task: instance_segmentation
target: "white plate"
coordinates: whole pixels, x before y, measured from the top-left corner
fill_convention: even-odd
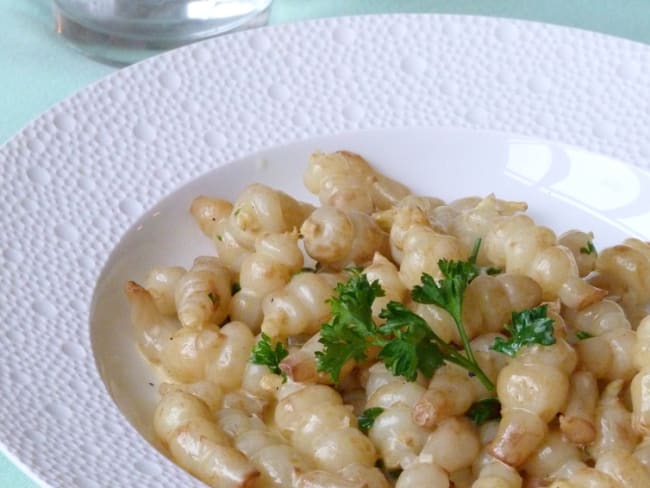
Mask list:
[[[137,350],[130,322],[130,310],[122,292],[128,279],[142,282],[151,268],[158,265],[182,265],[188,269],[196,256],[214,254],[214,245],[201,232],[188,211],[193,198],[199,195],[214,195],[233,200],[248,183],[263,182],[303,200],[318,201],[303,186],[302,177],[309,155],[316,149],[326,151],[349,149],[364,155],[380,171],[405,183],[417,194],[438,196],[446,200],[473,195],[485,195],[491,192],[502,198],[527,201],[530,206],[528,213],[539,223],[554,228],[558,233],[575,228],[594,232],[596,247],[617,244],[630,235],[650,241],[650,210],[644,196],[650,192],[650,175],[630,165],[574,147],[521,136],[465,129],[413,128],[362,131],[311,139],[263,151],[214,170],[184,186],[157,204],[135,223],[116,247],[106,265],[95,290],[90,320],[92,345],[99,369],[112,397],[130,422],[146,438],[156,445],[151,427],[158,385],[163,380]]]
[[[138,486],[199,486],[198,482],[166,460],[134,430],[109,397],[97,370],[90,342],[89,314],[91,295],[107,257],[129,225],[178,185],[227,161],[295,140],[359,129],[451,126],[502,131],[560,141],[645,167],[650,131],[650,50],[642,45],[581,31],[509,20],[440,16],[373,16],[324,20],[242,33],[194,45],[129,68],[79,93],[43,115],[1,150],[0,263],[0,437],[7,452],[43,481],[55,487]],[[360,150],[388,172],[414,184],[415,189],[448,197],[492,191],[537,202],[535,212],[558,230],[573,226],[595,229],[601,246],[631,232],[648,239],[650,221],[648,176],[603,156],[530,138],[487,132],[410,129],[328,137],[266,152],[270,167],[259,175],[286,187],[309,150],[344,147]],[[121,392],[130,390],[118,366],[130,360],[119,344],[130,334],[119,308],[102,313],[103,292],[97,298],[92,328],[99,367],[128,419],[140,427],[147,404],[129,403]],[[100,292],[162,260],[186,261],[200,246],[192,237],[182,249],[176,237],[185,225],[166,232],[169,240],[149,244],[145,254],[135,249],[138,233],[133,231],[114,255]],[[179,211],[196,190],[233,194],[236,186],[256,177],[251,159],[195,182],[160,206],[174,226],[180,221]],[[152,225],[149,211],[141,222],[162,233],[162,219]],[[120,328],[105,334],[110,323]]]

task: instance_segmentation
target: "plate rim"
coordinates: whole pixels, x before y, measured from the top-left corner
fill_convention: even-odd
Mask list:
[[[216,46],[230,42],[244,43],[260,33],[279,32],[293,29],[297,31],[306,30],[314,25],[327,30],[346,25],[351,22],[372,23],[379,19],[387,19],[399,22],[403,19],[428,19],[432,21],[443,18],[447,22],[458,22],[483,23],[487,25],[503,24],[530,25],[552,32],[562,31],[569,36],[595,36],[604,40],[605,44],[616,44],[611,49],[624,51],[632,46],[650,54],[650,46],[639,42],[606,34],[568,26],[542,23],[533,21],[499,17],[445,14],[366,14],[353,16],[312,19],[295,23],[277,25],[251,31],[239,32],[220,38],[212,39],[165,53],[111,74],[92,83],[78,92],[62,100],[27,124],[0,147],[0,157],[8,155],[18,147],[27,144],[26,139],[31,137],[29,131],[45,122],[47,118],[64,110],[73,102],[82,100],[86,96],[91,96],[98,87],[102,89],[113,82],[122,83],[131,74],[182,56],[178,53],[188,53],[203,46]],[[44,471],[44,467],[34,468],[37,464],[34,460],[22,461],[26,457],[24,448],[13,446],[6,442],[4,436],[0,440],[0,450],[16,465],[39,484],[48,482],[36,472]],[[181,185],[183,185],[206,172],[202,170],[199,175],[185,172]],[[579,145],[582,148],[617,159],[621,158],[606,152]],[[102,262],[95,266],[97,275],[101,273],[108,257],[108,253]],[[562,140],[555,140],[542,136],[540,138],[553,143],[575,145]],[[133,223],[134,218],[130,217],[121,222],[122,229],[120,236],[126,230],[125,223]],[[91,355],[86,357],[85,362],[92,361],[94,366],[94,359]],[[647,170],[631,162],[627,162],[638,169]],[[285,140],[282,144],[294,142],[298,139]],[[536,137],[522,132],[521,137]],[[155,471],[151,466],[144,465],[143,470],[151,469]],[[84,482],[76,481],[77,486],[82,486]],[[133,435],[128,424],[126,431]],[[102,389],[106,395],[105,386],[101,382]],[[266,146],[257,149],[264,152]],[[6,366],[0,358],[0,366]],[[645,74],[646,78],[650,80],[650,75]],[[51,480],[57,479],[48,474]],[[114,410],[117,407],[111,401]],[[23,450],[23,457],[18,453]],[[225,160],[218,164],[226,164]],[[84,324],[88,320],[84,316]],[[309,135],[303,138],[314,137]]]

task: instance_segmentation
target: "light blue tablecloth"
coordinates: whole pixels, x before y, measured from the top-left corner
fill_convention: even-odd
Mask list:
[[[116,70],[85,58],[69,48],[54,33],[49,0],[0,0],[2,27],[0,31],[0,143],[6,141],[30,120],[64,98]],[[598,31],[650,43],[650,0],[275,0],[270,21],[273,24],[327,16],[370,13],[409,12],[427,12],[503,16],[560,24]],[[36,484],[0,453],[0,488],[34,488]]]

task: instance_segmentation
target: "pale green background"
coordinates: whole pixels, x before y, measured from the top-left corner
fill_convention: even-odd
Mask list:
[[[0,143],[6,141],[30,120],[65,97],[116,70],[84,58],[64,45],[53,31],[49,0],[0,0],[0,11],[2,26],[0,30]],[[650,43],[650,0],[381,0],[275,0],[271,15],[271,23],[275,24],[319,17],[368,13],[409,12],[426,12],[487,15],[527,19],[584,28]],[[37,486],[0,454],[0,488],[32,488]]]

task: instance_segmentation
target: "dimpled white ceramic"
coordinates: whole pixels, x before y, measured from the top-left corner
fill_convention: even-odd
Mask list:
[[[528,200],[533,216],[559,232],[574,227],[595,231],[597,247],[613,243],[630,234],[650,240],[650,181],[645,169],[650,153],[650,50],[643,45],[587,32],[520,21],[471,17],[393,15],[331,19],[250,31],[193,45],[127,68],[66,100],[37,119],[0,150],[0,287],[0,439],[6,452],[43,483],[54,487],[163,486],[202,486],[199,482],[171,463],[150,444],[150,416],[159,377],[139,356],[133,343],[121,287],[126,279],[141,280],[153,264],[189,264],[195,255],[211,251],[211,243],[199,233],[186,209],[192,198],[201,193],[232,197],[248,182],[260,181],[308,198],[301,186],[301,171],[311,150],[351,149],[363,153],[378,168],[410,185],[415,191],[449,198],[494,192],[503,197]]]

